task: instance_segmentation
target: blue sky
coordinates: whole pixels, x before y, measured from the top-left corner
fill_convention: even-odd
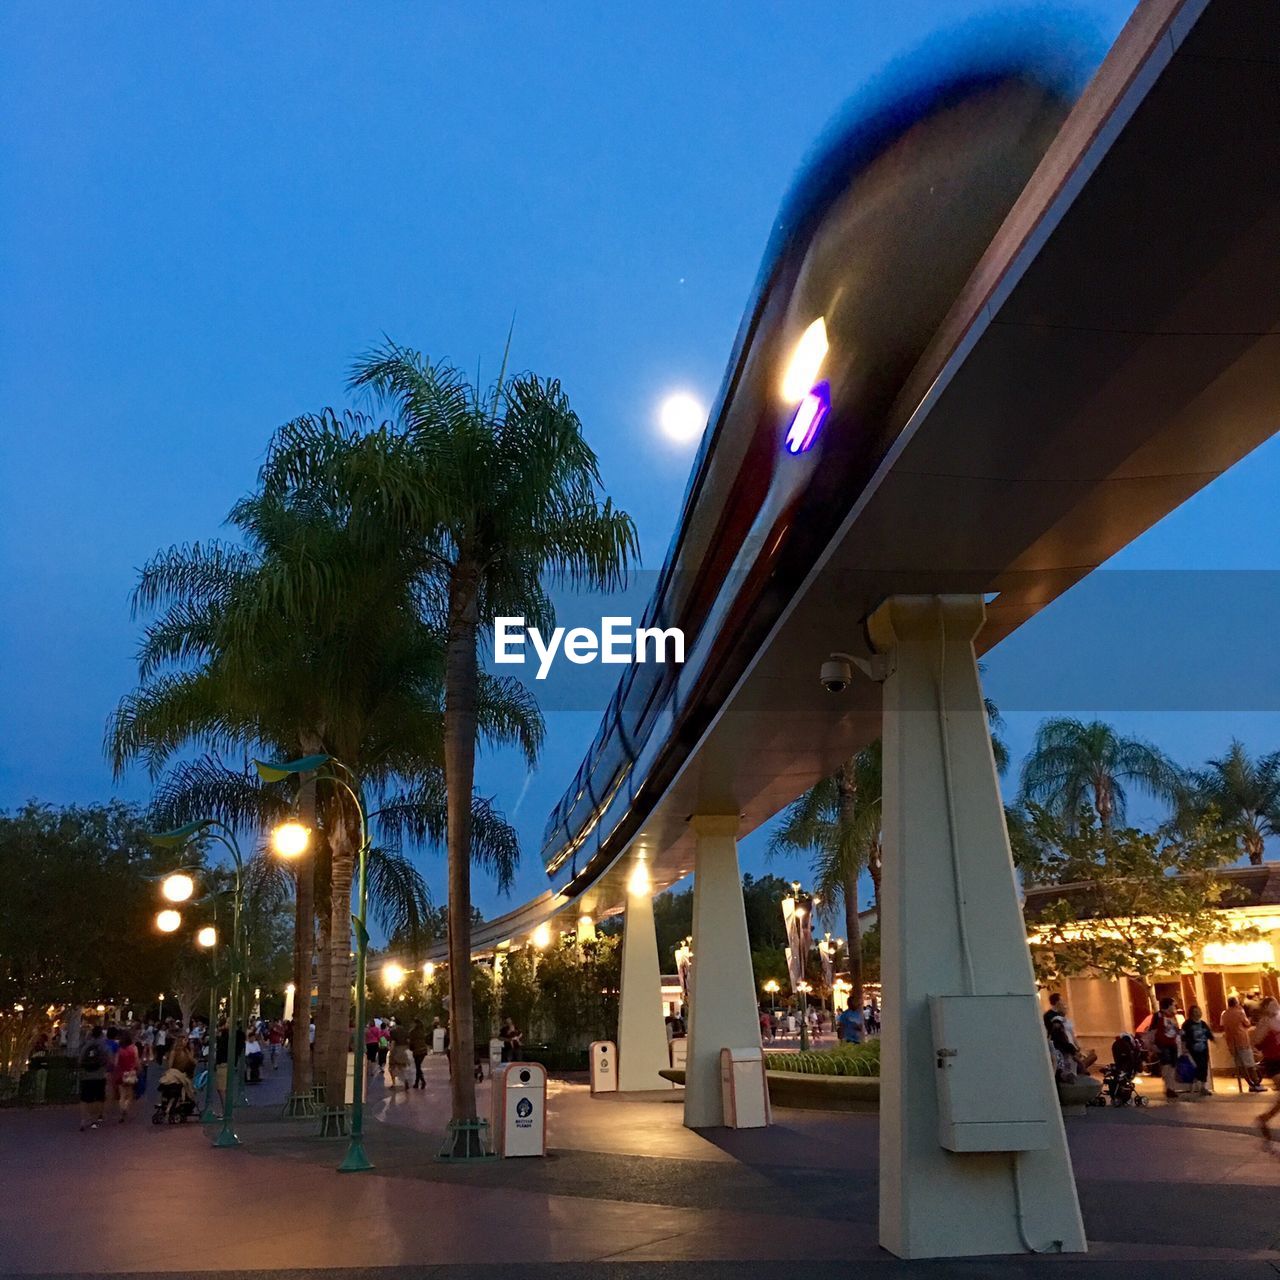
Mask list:
[[[228,506],[250,486],[271,429],[301,411],[344,402],[343,377],[354,355],[384,332],[437,356],[493,371],[514,314],[516,364],[562,378],[600,454],[610,493],[637,518],[648,568],[661,563],[693,454],[657,437],[655,406],[673,388],[713,397],[778,203],[806,150],[841,103],[874,73],[942,28],[992,14],[1041,14],[1044,6],[963,0],[815,3],[468,5],[48,5],[8,0],[0,16],[0,393],[6,412],[0,485],[0,808],[34,797],[58,802],[148,795],[141,771],[114,786],[100,750],[105,716],[133,682],[137,631],[126,606],[137,566],[160,546],[217,535]],[[1279,448],[1270,445],[1169,519],[1119,558],[1129,568],[1274,568]],[[514,902],[543,887],[536,852],[544,818],[597,727],[594,715],[559,713],[535,777],[503,758],[485,762],[481,781],[519,821],[527,853]],[[1130,711],[1114,718],[1190,761],[1217,751],[1234,732],[1254,746],[1280,745],[1275,712]],[[1068,596],[989,662],[995,697],[1012,666],[1090,629]],[[1129,0],[1093,0],[1068,9],[1080,39],[1105,48],[1132,9]],[[1017,754],[1052,701],[1009,714],[1009,737]],[[762,870],[759,837],[743,846],[747,868]],[[442,862],[427,855],[423,867],[442,892]],[[486,887],[477,886],[483,908],[500,906]]]

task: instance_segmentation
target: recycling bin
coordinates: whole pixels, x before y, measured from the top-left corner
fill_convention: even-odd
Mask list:
[[[488,1057],[491,1076],[502,1065],[504,1042],[500,1037],[493,1037],[489,1042]]]
[[[591,1044],[589,1049],[590,1089],[592,1095],[617,1091],[617,1056],[615,1042],[605,1041],[596,1041]]]
[[[433,1054],[443,1054],[446,1050],[446,1030],[441,1027],[433,1028],[431,1050]]]
[[[505,1157],[544,1156],[546,1152],[546,1102],[547,1076],[545,1067],[535,1062],[506,1063],[493,1074],[491,1124],[496,1154]]]
[[[767,1126],[771,1120],[763,1051],[758,1047],[736,1049],[722,1048],[720,1055],[723,1119],[724,1126],[731,1128],[754,1128]]]

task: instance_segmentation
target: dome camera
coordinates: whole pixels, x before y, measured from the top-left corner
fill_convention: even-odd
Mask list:
[[[852,669],[849,661],[834,654],[821,665],[820,680],[823,687],[830,693],[836,694],[844,692],[852,680]]]

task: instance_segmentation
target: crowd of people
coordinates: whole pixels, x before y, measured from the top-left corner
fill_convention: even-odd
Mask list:
[[[73,1055],[78,1069],[81,1130],[96,1130],[112,1117],[117,1123],[125,1123],[135,1102],[146,1094],[149,1077],[156,1074],[161,1099],[195,1106],[198,1073],[208,1070],[211,1040],[215,1086],[220,1106],[225,1095],[229,1036],[225,1020],[220,1022],[211,1037],[207,1020],[197,1016],[186,1025],[179,1019],[134,1020],[124,1025],[94,1024],[88,1028]],[[245,1084],[260,1083],[265,1065],[275,1070],[291,1034],[291,1025],[283,1020],[255,1019],[236,1034],[236,1058],[243,1058]],[[30,1065],[37,1069],[54,1057],[68,1057],[67,1027],[62,1026],[40,1036],[30,1054]]]
[[[1230,996],[1214,1030],[1198,1005],[1190,1005],[1183,1014],[1173,997],[1161,998],[1155,1011],[1144,1018],[1132,1032],[1122,1032],[1112,1044],[1113,1062],[1137,1070],[1147,1068],[1161,1076],[1166,1098],[1173,1101],[1189,1094],[1211,1094],[1214,1090],[1209,1048],[1220,1036],[1243,1085],[1252,1093],[1264,1093],[1267,1079],[1280,1094],[1280,1001],[1256,991]],[[1099,1055],[1081,1048],[1062,993],[1052,993],[1043,1017],[1057,1079],[1067,1084],[1090,1072]],[[1265,1139],[1272,1141],[1271,1121],[1280,1113],[1280,1098],[1258,1119]]]
[[[801,1020],[806,1019],[810,1038],[815,1040],[824,1035],[830,1024],[839,1043],[861,1044],[867,1037],[877,1035],[880,1029],[880,1007],[877,999],[873,996],[860,1010],[852,1006],[847,1007],[831,1022],[826,1010],[819,1006],[811,1005],[804,1009],[779,1011],[774,1007],[758,1009],[762,1042],[772,1045],[782,1038],[795,1036],[799,1033]]]

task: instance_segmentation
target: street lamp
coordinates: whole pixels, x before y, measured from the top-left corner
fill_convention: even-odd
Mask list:
[[[388,961],[383,967],[381,976],[384,984],[389,990],[394,991],[404,982],[406,975],[406,970],[398,963],[394,961]]]
[[[354,773],[342,762],[327,754],[317,754],[286,762],[253,761],[259,775],[265,782],[280,782],[291,776],[313,774],[317,782],[328,781],[354,801],[359,825],[357,910],[352,918],[356,937],[355,1010],[356,1037],[362,1035],[366,1016],[367,957],[369,938],[367,927],[368,863],[369,844],[367,814]],[[374,1168],[363,1147],[364,1072],[357,1068],[353,1073],[353,1093],[350,1134],[347,1151],[337,1170],[345,1172],[365,1171]],[[308,846],[310,833],[301,823],[289,822],[276,829],[272,842],[281,856],[297,856]],[[354,1052],[360,1052],[357,1041]]]
[[[778,981],[774,979],[769,979],[763,985],[763,989],[770,995],[771,1008],[771,1012],[776,1012],[776,995],[780,988]]]
[[[244,860],[233,829],[216,818],[203,818],[149,837],[150,842],[160,847],[183,849],[196,837],[206,835],[222,844],[231,855],[234,867],[232,925],[229,945],[230,977],[227,1016],[228,1029],[227,1076],[221,1127],[213,1142],[214,1147],[225,1148],[240,1145],[232,1124],[238,1081],[237,1027],[239,990],[244,954],[243,926]],[[162,883],[162,893],[169,898],[171,891],[185,891],[184,902],[194,891],[194,879],[185,872],[174,872]],[[216,1074],[216,1025],[210,1027],[211,1035],[208,1069],[211,1077]],[[177,918],[167,931],[172,932],[182,922],[179,913],[161,911],[156,924],[163,929],[162,917],[171,915]],[[215,1010],[210,1010],[211,1023],[215,1021]],[[211,1114],[211,1107],[206,1105],[206,1115]]]
[[[196,933],[196,941],[199,946],[205,949],[211,949],[215,947],[217,942],[217,934],[215,926],[204,926]]]
[[[163,909],[156,915],[155,922],[157,929],[164,933],[173,933],[181,926],[182,918],[180,913],[173,909]]]
[[[430,984],[434,978],[436,970],[435,963],[428,961],[423,964],[423,979],[425,983]]]
[[[796,984],[795,989],[801,996],[800,1043],[800,1049],[803,1053],[808,1050],[810,1046],[807,1013],[807,996],[811,989],[811,985],[806,981],[801,981]]]

